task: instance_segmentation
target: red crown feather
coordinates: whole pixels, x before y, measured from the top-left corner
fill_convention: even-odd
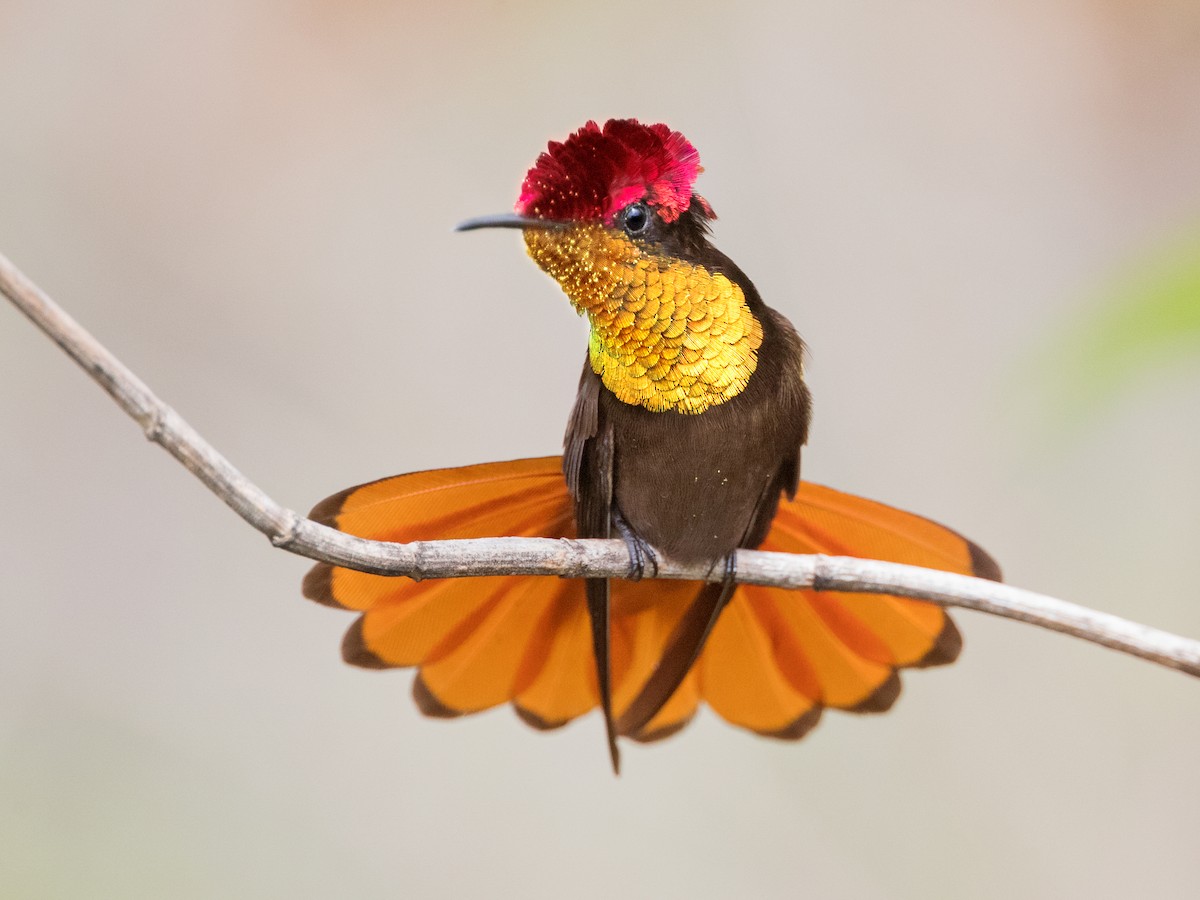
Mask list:
[[[692,193],[692,186],[701,169],[697,149],[681,134],[662,124],[644,125],[634,119],[612,119],[601,128],[592,120],[561,143],[552,140],[525,177],[516,209],[519,214],[560,220],[598,221],[611,225],[620,209],[638,200],[645,200],[665,222],[674,222],[696,199],[706,217],[715,218],[707,202]]]

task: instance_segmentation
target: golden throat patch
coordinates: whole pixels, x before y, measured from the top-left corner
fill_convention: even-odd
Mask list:
[[[755,370],[763,327],[748,307],[742,289],[723,275],[681,260],[649,254],[620,232],[595,225],[580,225],[565,231],[528,229],[524,232],[528,255],[560,284],[577,311],[588,316],[591,328],[589,351],[592,368],[620,401],[658,412],[670,410],[690,414],[700,413],[741,393]]]

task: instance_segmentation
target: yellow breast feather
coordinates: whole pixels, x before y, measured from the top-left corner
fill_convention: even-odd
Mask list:
[[[647,252],[621,233],[595,225],[582,225],[563,231],[526,230],[525,239],[530,257],[559,283],[576,309],[588,316],[591,327],[589,352],[592,368],[619,400],[657,412],[670,410],[688,414],[699,414],[740,394],[757,367],[757,353],[762,341],[762,325],[749,309],[742,289],[721,273],[710,273],[704,267]]]

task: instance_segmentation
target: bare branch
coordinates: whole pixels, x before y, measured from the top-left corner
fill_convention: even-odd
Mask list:
[[[222,456],[139,379],[4,257],[0,254],[0,291],[93,377],[142,428],[148,439],[162,446],[239,515],[281,548],[310,558],[371,573],[422,578],[497,575],[555,575],[563,577],[627,577],[629,560],[622,541],[513,538],[432,541],[403,544],[368,541],[322,526],[276,503]],[[1200,641],[1185,638],[1065,601],[989,581],[906,565],[844,557],[808,556],[744,550],[737,553],[738,582],[783,587],[901,595],[986,612],[1068,634],[1200,677]],[[700,581],[721,579],[722,573],[707,566],[686,566],[661,558],[659,577]]]

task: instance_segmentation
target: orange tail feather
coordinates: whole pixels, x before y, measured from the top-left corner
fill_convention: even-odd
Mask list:
[[[582,582],[530,577],[455,579],[419,583],[317,564],[304,580],[305,597],[362,614],[347,634],[343,652],[348,662],[369,668],[418,667],[413,693],[422,711],[435,716],[461,715],[511,702],[522,719],[539,728],[556,728],[599,705]],[[697,664],[671,699],[633,739],[651,741],[676,732],[689,722],[703,700],[730,723],[772,737],[798,739],[816,724],[824,706],[868,713],[888,708],[899,693],[898,668],[951,663],[962,645],[956,628],[940,606],[904,598],[742,586],[717,623]],[[496,536],[573,537],[575,526],[558,456],[406,474],[345,490],[316,506],[312,518],[367,539],[400,541]],[[982,550],[952,531],[920,517],[824,487],[803,482],[794,500],[783,502],[762,549],[876,558],[999,579],[999,568]],[[613,583],[612,658],[614,709],[619,718],[652,673],[672,631],[695,594],[695,585],[682,582]]]

